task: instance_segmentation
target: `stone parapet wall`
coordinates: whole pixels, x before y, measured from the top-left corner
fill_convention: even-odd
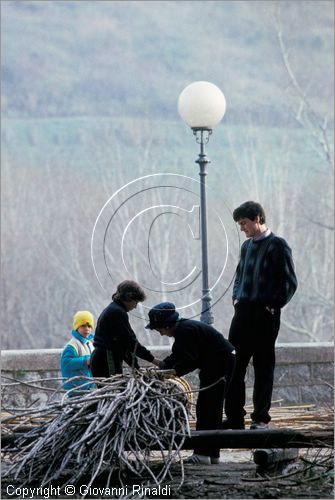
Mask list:
[[[333,406],[334,370],[334,345],[331,343],[288,343],[276,345],[276,359],[275,380],[272,401],[282,401],[282,404],[304,404],[311,403],[329,405]],[[251,392],[251,387],[253,383],[253,371],[250,365],[248,369],[247,387],[247,396],[250,400]]]
[[[289,344],[277,344],[276,349],[276,360],[275,383],[273,395],[273,401],[279,401],[283,405],[315,404],[323,406],[333,405],[334,361],[334,349],[332,343],[291,343]],[[1,352],[2,388],[2,404],[4,409],[32,406],[46,403],[50,398],[56,399],[60,397],[60,393],[53,394],[60,386],[59,381],[53,379],[60,378],[59,364],[61,349],[46,349],[44,350],[17,350]],[[169,353],[169,348],[161,346],[147,346],[158,358],[162,359]],[[249,366],[247,377],[247,403],[251,402],[253,375],[253,368]],[[198,385],[197,373],[195,372],[185,377],[195,390]],[[42,384],[48,388],[42,391],[38,388],[41,384],[42,379],[50,379]],[[33,380],[34,388],[25,384]]]

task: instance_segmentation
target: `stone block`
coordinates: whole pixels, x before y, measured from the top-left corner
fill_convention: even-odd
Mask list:
[[[312,375],[314,380],[316,381],[320,381],[327,382],[332,385],[334,385],[334,363],[314,363],[312,366]]]
[[[307,385],[301,387],[301,393],[302,403],[313,403],[317,404],[324,403],[331,403],[333,400],[333,389],[329,385],[323,384],[317,385]]]
[[[282,364],[310,363],[311,362],[332,362],[334,359],[334,344],[330,342],[317,342],[313,343],[282,343],[276,345],[276,355],[277,363]]]
[[[290,366],[290,382],[293,384],[298,384],[303,383],[308,384],[311,379],[311,369],[309,365],[307,364],[295,364]]]
[[[275,368],[274,377],[274,382],[275,386],[285,386],[290,384],[290,366],[288,365],[279,365],[277,364]]]
[[[52,401],[59,400],[60,396],[57,391],[63,388],[59,379],[60,375],[59,371],[48,372],[34,371],[18,370],[14,372],[2,372],[2,405],[4,409],[12,407],[17,408],[38,407],[47,403],[52,396]],[[22,384],[15,382],[17,381],[22,382]]]
[[[281,401],[282,405],[291,404],[297,405],[302,403],[301,399],[299,387],[293,386],[286,386],[284,387],[274,387],[272,398],[273,401]]]
[[[3,390],[1,397],[1,406],[3,412],[9,411],[10,412],[18,408],[26,408],[27,406],[28,399],[24,393],[18,389],[16,389],[15,392],[11,391]]]
[[[25,371],[42,371],[57,370],[59,369],[60,357],[62,349],[39,349],[35,350],[7,350],[1,352],[1,364],[2,370],[9,370],[17,372],[22,370]]]

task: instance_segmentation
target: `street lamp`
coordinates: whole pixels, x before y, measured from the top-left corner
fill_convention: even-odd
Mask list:
[[[226,101],[224,96],[220,89],[215,85],[209,82],[203,81],[197,81],[187,86],[181,93],[178,100],[178,110],[181,117],[191,128],[196,137],[196,141],[200,146],[200,154],[195,162],[199,164],[200,169],[199,173],[200,177],[200,210],[201,232],[202,266],[202,308],[200,320],[208,324],[213,324],[214,318],[211,308],[211,304],[212,298],[209,286],[208,271],[207,227],[206,186],[207,165],[210,161],[205,152],[205,144],[207,144],[213,128],[220,122],[224,115],[226,108]]]

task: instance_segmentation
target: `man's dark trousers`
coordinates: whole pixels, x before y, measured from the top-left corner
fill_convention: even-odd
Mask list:
[[[222,421],[223,407],[226,390],[229,385],[234,370],[235,362],[235,355],[229,352],[218,352],[211,358],[211,363],[201,368],[199,373],[200,385],[200,390],[197,401],[196,410],[197,421],[196,422],[196,430],[213,430],[221,428]],[[194,451],[195,454],[206,455],[215,458],[220,456],[220,446],[197,445]]]
[[[271,405],[275,363],[275,344],[280,325],[280,309],[276,309],[271,312],[264,305],[250,302],[238,302],[235,306],[235,312],[229,332],[229,340],[234,346],[236,350],[236,362],[234,374],[226,396],[225,407],[225,413],[228,420],[238,424],[243,422],[246,414],[244,407],[246,400],[245,379],[247,367],[251,358],[253,358],[254,376],[253,404],[255,409],[251,415],[252,421],[268,423],[271,419],[269,412]]]

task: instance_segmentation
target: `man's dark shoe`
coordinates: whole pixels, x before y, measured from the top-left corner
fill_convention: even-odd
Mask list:
[[[224,420],[223,420],[222,424],[221,429],[225,430],[229,429],[234,430],[244,430],[245,428],[245,426],[244,421],[232,421],[228,419]]]

